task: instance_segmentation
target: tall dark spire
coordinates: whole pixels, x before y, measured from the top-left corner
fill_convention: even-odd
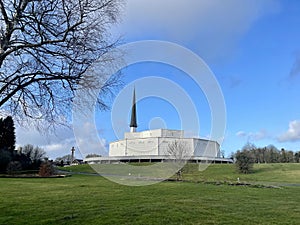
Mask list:
[[[136,108],[136,100],[135,93],[135,89],[134,87],[133,96],[132,106],[131,115],[130,130],[131,132],[135,132],[135,131],[137,127],[137,123]]]

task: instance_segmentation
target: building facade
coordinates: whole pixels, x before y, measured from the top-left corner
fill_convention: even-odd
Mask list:
[[[139,132],[129,132],[125,133],[123,140],[116,141],[109,144],[109,157],[128,156],[161,156],[170,157],[184,157],[189,158],[194,156],[205,157],[220,157],[220,148],[219,144],[215,141],[197,138],[184,138],[184,131],[180,130],[158,129],[154,130],[150,130]]]
[[[198,138],[190,138],[184,137],[184,131],[182,130],[161,129],[149,130],[138,132],[136,130],[137,126],[137,120],[135,96],[135,89],[133,95],[130,124],[130,132],[126,132],[124,135],[124,139],[115,141],[109,144],[109,157],[100,157],[84,159],[88,163],[107,163],[130,162],[163,162],[167,160],[176,160],[181,159],[197,163],[202,162],[233,163],[231,159],[220,158],[220,146],[217,141]]]

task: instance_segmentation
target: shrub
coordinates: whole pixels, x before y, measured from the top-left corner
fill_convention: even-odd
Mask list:
[[[0,172],[4,172],[5,174],[8,165],[12,159],[12,154],[10,152],[3,148],[4,149],[0,149]]]
[[[47,161],[48,162],[43,162],[40,167],[39,170],[39,176],[44,177],[49,177],[55,174],[55,170],[52,164],[53,163],[51,163]]]
[[[238,151],[236,154],[236,164],[237,168],[240,173],[248,174],[248,173],[252,172],[254,161],[253,157],[249,151],[245,150],[243,151]]]
[[[12,161],[8,164],[7,169],[7,173],[11,175],[15,175],[16,174],[22,170],[22,164],[18,161]]]

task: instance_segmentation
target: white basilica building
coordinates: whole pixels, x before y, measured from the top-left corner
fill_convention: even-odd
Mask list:
[[[201,162],[228,163],[232,163],[232,159],[222,158],[220,156],[220,146],[217,141],[198,138],[188,138],[184,136],[184,130],[179,130],[161,129],[149,130],[138,132],[136,131],[137,125],[135,90],[133,91],[133,100],[131,113],[130,132],[126,132],[124,135],[124,139],[115,141],[109,144],[109,157],[85,158],[86,163],[105,163],[128,162],[162,162],[172,160],[183,159],[192,162],[200,163]]]
[[[202,157],[220,157],[220,148],[219,144],[215,141],[208,140],[196,138],[184,138],[184,131],[180,130],[157,129],[155,130],[150,130],[139,132],[129,132],[125,133],[123,140],[116,141],[110,143],[109,148],[109,157],[128,156],[152,156],[164,158],[171,158],[174,156],[189,158],[197,156]],[[177,150],[176,147],[176,143],[177,145]]]

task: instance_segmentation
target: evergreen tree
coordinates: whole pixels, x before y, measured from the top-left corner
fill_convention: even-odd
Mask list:
[[[5,171],[7,166],[13,158],[13,154],[15,149],[15,129],[12,117],[9,116],[4,119],[0,117],[0,171]]]
[[[15,135],[15,129],[13,120],[11,116],[7,116],[2,122],[1,126],[0,143],[0,148],[6,147],[9,152],[13,153],[13,152],[15,149],[16,138]]]
[[[236,166],[239,172],[242,173],[246,174],[251,173],[253,168],[254,160],[252,153],[248,150],[245,150],[241,151],[237,151],[236,156]]]
[[[5,142],[1,140],[3,140],[3,136],[4,128],[3,118],[0,118],[0,149],[3,149],[4,147],[4,143],[2,142]]]
[[[296,152],[294,156],[296,164],[297,163],[299,163],[300,159],[300,151],[298,152]]]
[[[4,148],[0,148],[0,172],[6,172],[6,169],[8,165],[12,160],[12,156],[11,153]]]

